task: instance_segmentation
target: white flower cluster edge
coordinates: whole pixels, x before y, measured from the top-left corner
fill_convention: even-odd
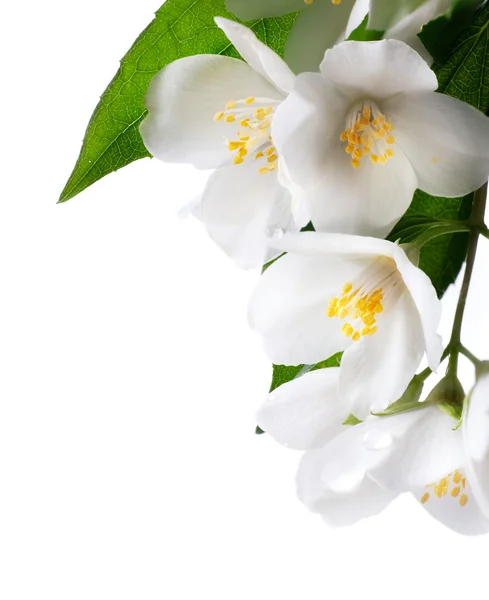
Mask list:
[[[342,351],[341,366],[311,371],[273,390],[258,413],[258,425],[281,444],[305,452],[297,476],[298,495],[304,504],[331,525],[342,526],[382,511],[398,494],[410,491],[431,514],[451,528],[467,535],[489,532],[489,374],[479,378],[467,402],[462,427],[436,405],[388,416],[375,416],[402,396],[425,355],[432,372],[439,367],[443,349],[437,332],[442,308],[429,278],[418,268],[415,248],[383,240],[406,211],[417,188],[437,197],[459,197],[480,188],[489,175],[489,119],[471,106],[436,92],[438,80],[425,59],[412,46],[419,26],[446,8],[447,0],[405,1],[400,12],[393,13],[391,0],[323,2],[302,13],[286,46],[289,65],[258,39],[249,28],[221,17],[214,19],[244,60],[218,55],[195,55],[172,62],[153,79],[145,101],[149,114],[140,127],[147,150],[162,161],[189,163],[200,169],[214,169],[193,212],[201,219],[211,237],[241,268],[256,268],[282,255],[262,274],[249,304],[249,324],[262,337],[266,354],[275,365],[314,365]],[[281,15],[304,7],[304,0],[228,0],[229,8],[242,19]],[[362,21],[368,11],[375,28],[387,30],[387,38],[377,42],[340,41]],[[311,35],[304,45],[305,33],[328,21],[327,36]],[[300,232],[311,221],[316,231]]]

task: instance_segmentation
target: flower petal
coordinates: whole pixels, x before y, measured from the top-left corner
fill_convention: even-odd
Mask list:
[[[328,445],[324,449],[307,452],[304,456],[300,464],[296,478],[297,491],[299,498],[311,512],[320,514],[324,521],[331,526],[338,527],[350,525],[360,520],[377,514],[384,510],[396,496],[396,494],[385,491],[367,477],[361,476],[357,485],[353,490],[340,493],[332,490],[323,482],[322,475],[325,462],[343,458],[342,454],[333,457]],[[337,441],[344,436],[338,436]],[[348,452],[348,446],[343,447]]]
[[[455,476],[463,478],[465,486],[455,484],[453,480],[454,474],[447,478],[450,483],[447,493],[439,496],[434,491],[433,486],[428,487],[424,486],[413,490],[413,495],[433,517],[451,529],[458,533],[466,535],[480,535],[489,532],[489,522],[484,516],[470,486],[470,482],[465,477],[464,470],[459,470]]]
[[[480,187],[487,179],[489,171],[489,118],[473,107],[461,101],[439,93],[420,93],[393,98],[385,104],[384,109],[394,125],[396,144],[407,156],[417,174],[420,189],[432,195],[446,197],[455,197],[462,196]]]
[[[356,0],[350,15],[347,26],[345,34],[345,38],[348,38],[354,30],[360,26],[365,18],[369,12],[370,8],[370,0]]]
[[[374,164],[366,157],[359,168],[352,168],[351,161],[338,139],[338,146],[323,165],[321,179],[315,181],[315,185],[304,189],[304,200],[309,209],[315,229],[319,231],[335,232],[380,237],[385,237],[406,211],[411,203],[414,192],[418,186],[416,176],[409,162],[403,153],[398,149],[385,165]]]
[[[398,300],[393,310],[379,318],[377,331],[374,335],[363,338],[345,351],[342,360],[340,378],[340,394],[351,408],[351,412],[363,420],[369,415],[370,411],[379,412],[385,409],[387,405],[399,399],[415,374],[424,353],[425,345],[418,312],[410,295],[405,291]]]
[[[424,25],[449,9],[453,0],[427,0],[412,12],[405,16],[386,31],[383,37],[387,39],[395,39],[404,42],[417,51],[430,65],[432,61],[431,56],[421,41],[418,35]]]
[[[321,254],[327,257],[332,254],[343,256],[346,260],[367,259],[371,261],[380,256],[392,258],[399,248],[396,244],[386,240],[375,238],[335,233],[314,232],[289,233],[273,241],[275,246],[282,251],[307,256],[312,256]]]
[[[331,367],[310,372],[280,386],[270,394],[258,413],[257,422],[260,428],[280,443],[291,448],[301,450],[308,450],[321,447],[345,429],[342,424],[349,414],[346,404],[339,399],[338,386],[339,367]]]
[[[341,333],[342,322],[337,319],[327,318],[326,311],[330,299],[341,291],[345,283],[353,279],[371,263],[370,259],[353,259],[328,255],[302,256],[289,254],[282,257],[269,267],[260,279],[251,298],[249,308],[249,323],[263,338],[265,351],[273,363],[293,365],[302,364],[315,364],[346,348],[352,342]]]
[[[402,93],[414,93],[422,91],[434,91],[438,86],[436,77],[424,60],[412,49],[402,42],[395,40],[383,40],[375,42],[363,42],[347,41],[326,52],[325,57],[321,65],[321,71],[325,77],[339,87],[346,96],[359,100],[371,98],[378,101]]]
[[[386,417],[380,417],[370,420],[365,424],[372,440],[384,438],[385,442],[380,449],[371,448],[368,458],[369,462],[368,471],[371,478],[384,488],[398,492],[412,491],[436,482],[464,466],[464,455],[461,432],[454,429],[457,422],[435,406],[428,406],[415,411]]]
[[[267,46],[258,40],[255,34],[248,28],[240,24],[221,17],[216,17],[215,22],[224,32],[243,58],[255,71],[261,75],[276,87],[280,91],[285,94],[291,91],[294,85],[295,76],[282,58]]]
[[[277,172],[259,174],[257,165],[251,161],[217,170],[210,176],[202,197],[202,219],[211,238],[242,268],[254,268],[263,266],[269,256],[271,239],[268,234],[270,229],[280,228],[286,230],[295,228],[292,212],[292,199],[289,192],[279,184]]]
[[[234,14],[241,20],[246,21],[269,17],[275,17],[298,11],[307,7],[303,0],[226,0],[226,6],[227,10]]]
[[[295,89],[277,109],[272,124],[272,138],[294,182],[304,189],[310,185],[310,181],[320,178],[324,164],[329,161],[333,144],[339,142],[340,128],[345,117],[344,100],[337,92],[319,73],[304,73],[296,77]]]
[[[470,396],[468,409],[464,419],[462,428],[467,461],[467,473],[476,500],[486,518],[489,519],[489,399],[489,375],[486,374],[479,378]]]
[[[430,280],[426,274],[412,264],[404,251],[401,247],[394,244],[392,256],[407,288],[416,306],[419,316],[423,332],[427,357],[430,368],[434,371],[438,368],[443,350],[441,337],[437,333],[442,311],[441,303],[437,297],[436,292]]]
[[[232,162],[232,156],[224,142],[229,133],[229,125],[223,121],[216,123],[213,117],[232,99],[246,98],[252,96],[262,96],[280,101],[284,96],[243,61],[227,57],[214,55],[198,55],[177,60],[166,67],[151,80],[145,103],[150,113],[141,124],[140,130],[145,146],[155,157],[168,162],[188,162],[201,169],[216,168]]]
[[[329,0],[319,0],[311,5],[299,15],[287,39],[285,50],[285,59],[295,73],[300,73],[308,71],[318,71],[326,50],[342,39],[344,39],[345,32],[355,0],[342,0],[341,4],[335,5]]]
[[[368,25],[368,28],[380,31],[383,31],[391,27],[402,18],[416,9],[419,5],[423,4],[426,0],[397,0],[394,2],[391,0],[371,0],[371,6]]]

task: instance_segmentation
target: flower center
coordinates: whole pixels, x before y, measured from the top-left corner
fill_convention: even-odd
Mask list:
[[[468,492],[466,488],[467,483],[466,479],[460,471],[456,470],[454,473],[450,473],[446,477],[441,479],[437,483],[432,483],[426,486],[430,491],[428,491],[420,498],[421,504],[426,504],[433,496],[438,499],[441,499],[447,497],[457,501],[460,507],[464,507],[467,503],[469,499]]]
[[[237,165],[243,163],[252,150],[253,159],[259,161],[258,172],[264,174],[274,171],[278,168],[278,155],[270,134],[271,127],[274,111],[280,102],[264,98],[247,97],[249,98],[236,101],[232,100],[226,104],[224,111],[218,112],[214,117],[214,121],[232,124],[239,123],[239,128],[233,138],[225,138],[225,142],[229,151],[234,154],[233,163]]]
[[[330,299],[326,312],[327,318],[337,318],[343,321],[342,331],[345,336],[357,343],[362,337],[374,335],[377,330],[379,316],[384,313],[387,307],[395,302],[403,290],[402,279],[393,260],[386,257],[380,257],[372,265],[361,274],[355,282],[345,282],[341,294]]]
[[[372,101],[366,101],[354,107],[347,119],[347,128],[340,134],[340,140],[347,143],[344,151],[351,155],[351,163],[354,168],[360,168],[362,158],[370,155],[370,161],[374,164],[385,165],[388,159],[394,157],[394,152],[391,146],[396,142],[392,133],[393,127],[386,117]]]

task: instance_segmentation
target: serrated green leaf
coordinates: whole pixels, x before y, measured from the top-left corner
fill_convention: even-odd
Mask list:
[[[371,30],[367,29],[368,19],[368,15],[366,15],[364,19],[360,25],[354,30],[353,30],[348,39],[350,41],[377,41],[382,39],[383,35],[382,31]]]
[[[444,61],[455,39],[470,23],[474,13],[481,4],[481,0],[452,0],[448,10],[437,18],[424,25],[418,36],[427,50],[436,61]]]
[[[140,35],[122,60],[120,68],[102,96],[89,122],[80,155],[73,171],[60,197],[59,202],[67,201],[106,175],[127,165],[136,160],[150,156],[144,145],[139,132],[139,126],[145,116],[144,97],[152,77],[167,64],[179,58],[204,53],[238,56],[224,34],[214,23],[214,16],[222,16],[235,20],[234,16],[225,10],[225,0],[167,0],[157,12],[154,20]],[[273,19],[262,19],[248,24],[258,37],[278,53],[282,54],[287,34],[295,21],[296,15],[292,14]]]

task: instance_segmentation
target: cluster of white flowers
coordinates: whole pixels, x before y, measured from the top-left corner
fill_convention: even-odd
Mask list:
[[[198,214],[212,239],[242,268],[258,267],[280,256],[261,276],[249,306],[250,325],[263,338],[265,352],[275,365],[314,365],[342,351],[341,366],[310,371],[272,391],[259,413],[257,422],[263,430],[288,447],[306,451],[297,474],[298,495],[305,504],[331,524],[344,525],[378,512],[400,493],[410,491],[431,514],[459,532],[474,534],[489,531],[489,375],[481,375],[465,407],[464,418],[441,400],[385,411],[407,392],[425,355],[431,372],[438,368],[444,351],[437,331],[442,308],[429,277],[418,268],[419,250],[415,245],[403,246],[383,239],[405,213],[417,188],[437,197],[460,197],[483,186],[489,175],[489,119],[470,105],[437,92],[436,77],[416,35],[421,25],[447,8],[448,0],[305,0],[228,0],[228,8],[244,20],[302,11],[287,41],[285,62],[243,25],[220,17],[215,20],[244,60],[218,55],[197,55],[172,62],[153,79],[145,102],[150,113],[140,128],[146,146],[155,157],[168,162],[187,162],[201,169],[213,169],[199,202]],[[384,40],[373,42],[343,41],[369,13],[369,28],[386,31]],[[315,231],[300,231],[311,221]]]

